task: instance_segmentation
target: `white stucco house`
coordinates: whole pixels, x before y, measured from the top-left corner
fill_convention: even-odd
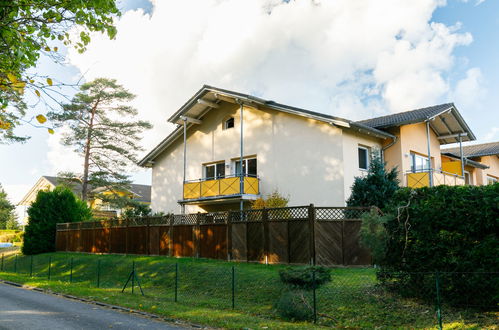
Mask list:
[[[352,121],[293,107],[235,92],[204,85],[194,96],[169,118],[170,122],[178,124],[177,128],[140,161],[139,165],[152,168],[152,211],[191,213],[235,209],[248,206],[249,202],[277,190],[281,194],[289,197],[289,205],[344,205],[355,177],[366,171],[370,152],[382,149],[384,141],[394,140],[394,136],[389,133]]]

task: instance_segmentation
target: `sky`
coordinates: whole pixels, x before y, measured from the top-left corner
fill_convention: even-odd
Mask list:
[[[175,127],[165,120],[204,84],[250,94],[283,103],[353,120],[358,120],[453,101],[480,142],[499,141],[499,0],[425,0],[411,1],[389,0],[302,0],[292,1],[270,0],[156,0],[124,0],[119,2],[123,15],[116,21],[118,32],[116,39],[112,41],[101,35],[94,35],[86,53],[80,54],[57,44],[66,58],[64,65],[54,63],[43,57],[36,68],[37,73],[51,75],[55,80],[70,83],[104,77],[114,78],[137,96],[133,104],[139,111],[139,117],[153,123],[155,128],[144,134],[142,145],[149,151]],[[61,171],[81,172],[82,160],[70,150],[59,143],[63,129],[50,136],[46,130],[24,125],[18,132],[33,137],[24,144],[0,145],[0,182],[13,203],[17,203],[42,175],[55,175]],[[151,184],[151,171],[137,168],[131,175],[136,183]],[[29,115],[47,111],[40,103]],[[70,98],[74,90],[66,90]]]

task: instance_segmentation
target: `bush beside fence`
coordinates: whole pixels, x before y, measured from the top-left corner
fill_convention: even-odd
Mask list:
[[[372,209],[359,207],[318,207],[310,206],[178,215],[92,222],[57,224],[56,247],[58,251],[65,251],[99,253],[113,253],[194,257],[267,263],[337,265],[371,265],[371,257],[369,251],[359,245],[359,234],[362,215]]]

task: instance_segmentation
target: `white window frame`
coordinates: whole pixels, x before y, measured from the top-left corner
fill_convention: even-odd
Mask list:
[[[410,162],[411,168],[411,172],[415,173],[420,172],[424,172],[429,171],[431,167],[431,163],[427,156],[424,156],[414,152],[411,152],[410,154],[411,160],[410,159],[411,163]],[[427,167],[423,166],[422,168],[417,168],[417,164],[416,159],[420,159],[423,160]]]
[[[249,170],[248,162],[249,160],[253,160],[253,158],[256,162],[257,168],[255,177],[258,176],[258,162],[257,157],[250,157],[246,158],[243,158],[243,163],[245,163],[245,166],[242,167],[245,169],[245,173],[242,174],[246,176],[248,175],[248,168]],[[240,161],[240,159],[234,159],[233,162],[233,174],[234,176],[238,176],[237,171],[237,165]]]
[[[203,167],[203,180],[214,180],[223,178],[226,176],[225,171],[225,162],[215,162],[217,163],[204,164]],[[214,167],[214,176],[212,177],[208,177],[207,175],[207,171],[208,167]],[[224,169],[224,175],[222,176],[218,176],[217,173],[217,166],[222,166]]]
[[[358,166],[359,170],[366,171],[368,171],[370,166],[370,148],[360,145],[358,145],[357,155],[358,159]],[[360,160],[359,149],[365,150],[366,152],[366,168],[362,168],[360,165]]]

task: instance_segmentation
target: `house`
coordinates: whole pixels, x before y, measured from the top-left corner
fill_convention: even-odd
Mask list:
[[[205,85],[167,120],[178,126],[140,161],[139,165],[152,168],[152,194],[151,207],[153,211],[172,212],[209,212],[248,207],[252,201],[275,190],[288,197],[291,205],[344,205],[355,177],[364,175],[368,170],[371,153],[380,152],[389,167],[398,166],[400,173],[399,178],[403,185],[416,186],[443,184],[464,184],[464,176],[452,172],[448,173],[442,168],[441,145],[475,140],[475,136],[452,103],[361,121],[353,121],[278,103],[249,95]],[[491,165],[469,160],[465,166],[479,166],[480,170]]]
[[[42,176],[28,192],[18,204],[18,205],[25,206],[25,210],[27,209],[36,198],[38,191],[43,190],[52,190],[58,185],[64,183],[61,178],[50,176]],[[96,197],[92,198],[87,202],[94,212],[95,213],[100,214],[105,217],[111,215],[115,215],[121,211],[102,201],[98,196],[98,194],[107,194],[112,193],[101,187],[94,189],[90,188],[90,190]],[[119,192],[119,194],[123,195],[127,194],[131,198],[137,202],[149,205],[151,201],[151,186],[147,185],[131,184],[129,191],[123,192]],[[81,184],[74,184],[71,188],[76,195],[81,195],[81,191],[82,189]],[[27,216],[25,212],[25,218]]]

